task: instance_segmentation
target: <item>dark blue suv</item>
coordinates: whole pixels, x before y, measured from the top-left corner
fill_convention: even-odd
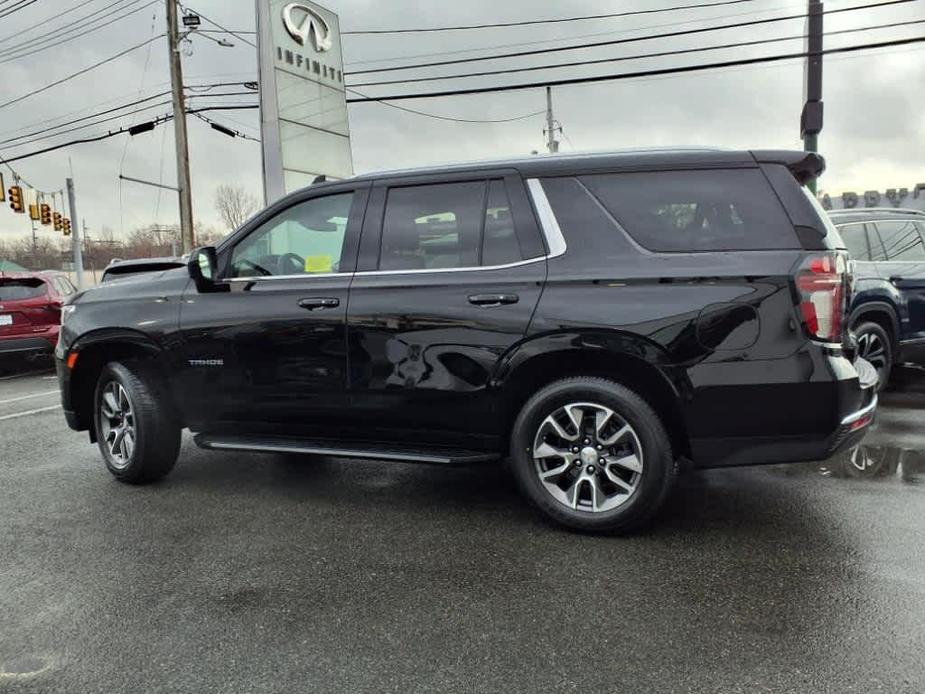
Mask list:
[[[925,362],[925,212],[890,208],[866,208],[830,212],[830,217],[840,232],[853,260],[854,289],[849,308],[849,326],[857,336],[859,353],[878,369],[881,387],[887,383],[893,364],[904,362]]]

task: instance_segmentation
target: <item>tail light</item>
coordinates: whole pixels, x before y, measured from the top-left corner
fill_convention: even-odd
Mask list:
[[[845,257],[838,253],[821,253],[808,256],[802,261],[795,274],[794,279],[799,301],[799,309],[805,331],[813,339],[830,342],[840,342],[846,308],[846,301],[849,279]]]

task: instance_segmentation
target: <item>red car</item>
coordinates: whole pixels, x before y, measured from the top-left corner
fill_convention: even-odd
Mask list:
[[[66,299],[77,291],[65,274],[60,272],[43,271],[35,272],[0,273],[0,356],[14,353],[33,354],[51,354],[57,342],[61,317],[61,308]]]

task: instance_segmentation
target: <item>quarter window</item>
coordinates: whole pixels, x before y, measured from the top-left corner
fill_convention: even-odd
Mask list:
[[[622,173],[584,176],[579,178],[634,240],[652,251],[699,251],[781,249],[799,248],[800,244],[788,218],[762,173],[755,169]]]
[[[883,221],[875,223],[883,245],[885,259],[891,261],[920,261],[925,260],[925,246],[917,225],[911,221]]]
[[[231,263],[232,277],[274,276],[341,272],[341,262],[349,214],[354,194],[350,192],[305,200],[288,208],[257,228],[234,248]]]

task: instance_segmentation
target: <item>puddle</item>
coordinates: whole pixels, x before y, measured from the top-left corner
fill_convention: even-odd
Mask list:
[[[4,661],[0,661],[0,680],[7,679],[30,678],[40,674],[49,668],[50,663],[44,659],[34,656],[25,656]]]
[[[891,446],[862,444],[814,465],[823,476],[839,478],[898,480],[904,483],[915,484],[925,479],[925,450]]]

